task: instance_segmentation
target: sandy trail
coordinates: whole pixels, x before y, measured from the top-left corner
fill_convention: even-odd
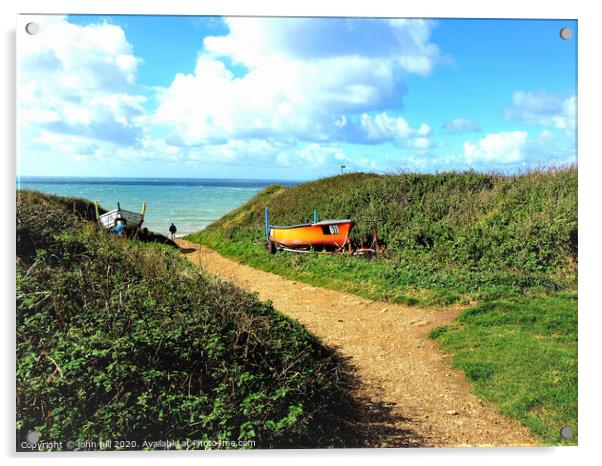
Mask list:
[[[368,446],[434,446],[439,447],[536,445],[537,441],[517,422],[500,414],[493,405],[477,398],[461,372],[452,368],[449,359],[427,335],[430,329],[452,321],[458,311],[432,311],[372,301],[341,292],[300,283],[244,265],[220,255],[211,249],[183,240],[176,240],[182,251],[193,262],[209,272],[250,291],[257,292],[261,300],[271,300],[275,308],[289,317],[298,320],[327,346],[332,348],[349,363],[360,382],[352,395],[366,408],[358,416],[356,428],[363,432]]]

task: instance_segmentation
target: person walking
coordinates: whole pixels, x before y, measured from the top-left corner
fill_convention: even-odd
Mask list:
[[[169,226],[170,237],[173,241],[175,239],[175,235],[177,231],[177,228],[174,223],[171,223],[170,228]]]

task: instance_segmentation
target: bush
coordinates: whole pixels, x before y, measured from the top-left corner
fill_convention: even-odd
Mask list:
[[[129,448],[146,448],[144,441],[171,440],[254,440],[259,447],[337,445],[337,430],[329,427],[326,418],[346,403],[343,379],[335,360],[323,346],[297,323],[290,321],[253,296],[203,273],[185,261],[177,251],[161,245],[140,243],[97,231],[93,224],[80,224],[81,217],[48,198],[45,202],[27,195],[17,198],[17,384],[17,438],[20,443],[29,431],[39,432],[43,441],[98,441],[110,439],[129,440]]]

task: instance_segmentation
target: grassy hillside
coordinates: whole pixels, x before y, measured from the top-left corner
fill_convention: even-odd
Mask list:
[[[559,437],[560,428],[566,424],[577,430],[577,211],[577,168],[572,167],[507,176],[469,172],[463,173],[379,175],[358,173],[324,179],[290,188],[271,186],[206,229],[188,237],[248,264],[301,281],[351,292],[369,298],[413,305],[440,306],[455,304],[478,306],[463,313],[457,326],[432,333],[445,348],[456,353],[454,364],[463,369],[479,394],[496,402],[503,411],[520,419],[546,443],[568,443]],[[358,222],[351,238],[358,244],[371,241],[371,220],[376,219],[380,241],[386,245],[386,255],[370,260],[340,255],[278,253],[272,256],[264,251],[264,206],[269,206],[271,224],[292,224],[311,219],[315,207],[322,218],[351,218]]]
[[[466,303],[527,290],[557,291],[575,289],[577,281],[577,170],[572,168],[558,171],[535,172],[513,177],[472,173],[447,173],[436,175],[405,174],[394,176],[352,174],[323,179],[288,189],[271,186],[203,231],[190,235],[188,239],[201,242],[258,267],[335,288],[342,288],[370,297],[400,302],[430,304]],[[385,259],[368,263],[352,258],[281,254],[271,257],[264,253],[264,206],[270,207],[270,222],[274,224],[293,224],[312,218],[313,208],[317,209],[321,218],[351,218],[359,222],[352,233],[352,240],[368,242],[371,238],[371,219],[377,219],[379,239],[388,247]]]
[[[143,442],[173,440],[229,441],[233,444],[209,445],[214,448],[240,448],[239,441],[255,440],[255,447],[317,446],[341,446],[340,424],[331,423],[333,414],[347,406],[345,384],[339,366],[329,352],[299,324],[289,320],[255,297],[203,273],[187,262],[176,249],[160,244],[128,240],[98,231],[91,220],[94,210],[88,202],[21,191],[17,195],[17,349],[17,439],[19,444],[31,430],[39,433],[42,441],[98,442],[109,438],[131,442],[109,448],[154,448]]]

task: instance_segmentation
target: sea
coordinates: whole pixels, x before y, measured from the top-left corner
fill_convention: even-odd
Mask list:
[[[243,204],[261,190],[273,183],[292,187],[296,182],[281,180],[210,179],[152,178],[31,177],[17,177],[17,189],[29,189],[62,196],[82,198],[97,202],[108,211],[117,208],[117,202],[124,210],[141,211],[143,202],[147,203],[144,225],[151,231],[167,235],[169,226],[173,222],[177,228],[177,236],[183,236],[203,229],[229,212]]]

